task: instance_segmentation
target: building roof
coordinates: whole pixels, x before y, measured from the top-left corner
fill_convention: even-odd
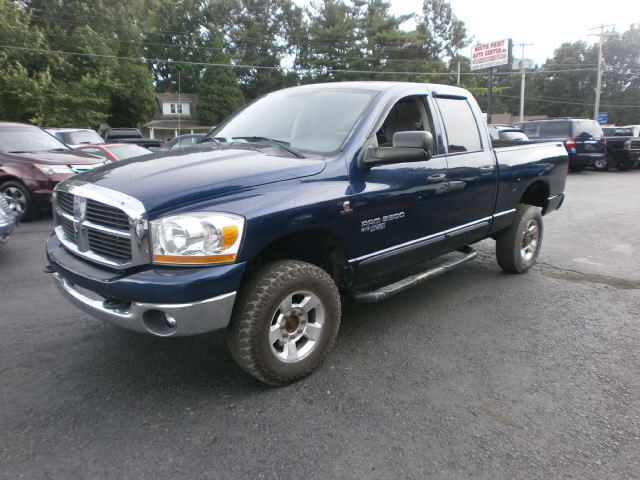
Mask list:
[[[176,102],[184,103],[188,103],[197,104],[198,98],[198,94],[180,93],[182,94],[174,93],[156,93],[155,95],[160,103],[178,103]]]
[[[192,120],[181,120],[179,123],[177,119],[164,120],[160,119],[154,119],[143,126],[146,128],[162,129],[175,130],[179,129],[183,130],[187,129],[200,130],[209,130],[211,126],[203,125],[196,121]]]

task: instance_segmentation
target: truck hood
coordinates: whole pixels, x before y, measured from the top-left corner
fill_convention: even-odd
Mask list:
[[[89,182],[127,194],[141,201],[149,212],[254,186],[315,175],[322,171],[326,164],[324,160],[316,158],[293,158],[270,155],[258,151],[241,148],[235,149],[224,149],[185,151],[174,153],[156,153],[107,165],[76,176],[75,179]]]

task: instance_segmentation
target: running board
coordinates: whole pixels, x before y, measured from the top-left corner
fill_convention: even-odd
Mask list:
[[[391,284],[384,286],[377,290],[366,292],[356,292],[351,295],[356,302],[363,303],[367,303],[376,302],[382,300],[416,285],[447,272],[456,267],[469,262],[477,257],[478,252],[468,246],[458,250],[465,255],[460,258],[452,259],[418,274],[413,275]]]

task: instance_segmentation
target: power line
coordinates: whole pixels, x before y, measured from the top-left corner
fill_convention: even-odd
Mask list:
[[[524,97],[528,100],[544,102],[550,103],[567,104],[572,105],[589,106],[593,106],[593,103],[579,102],[574,102],[558,100],[552,100],[547,97]],[[611,108],[640,108],[640,105],[623,105],[607,104],[603,104],[600,106]],[[499,97],[512,98],[519,98],[519,96],[512,95],[498,94],[494,94]]]

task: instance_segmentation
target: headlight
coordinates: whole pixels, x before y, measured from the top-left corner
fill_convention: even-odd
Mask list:
[[[197,212],[167,217],[150,222],[153,248],[153,262],[163,264],[208,264],[229,263],[235,261],[241,243],[244,226],[244,218],[240,216],[226,213]]]
[[[66,165],[53,165],[35,164],[34,166],[41,170],[41,171],[47,175],[60,174],[70,173],[74,173],[70,167]]]

